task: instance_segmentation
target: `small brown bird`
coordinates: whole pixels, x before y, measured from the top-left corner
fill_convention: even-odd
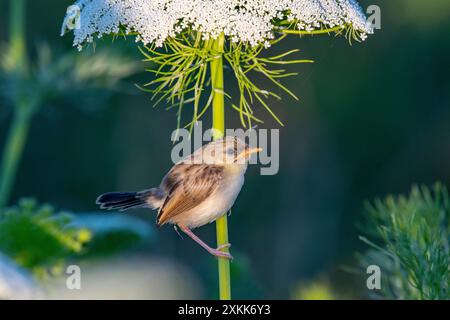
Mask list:
[[[231,209],[242,187],[250,155],[261,151],[261,148],[251,148],[241,140],[235,137],[225,137],[205,145],[173,166],[163,179],[159,187],[149,189],[137,192],[112,192],[103,194],[98,197],[96,202],[103,209],[124,211],[133,208],[145,208],[158,209],[156,224],[160,226],[169,223],[179,227],[185,233],[210,253],[218,257],[232,258],[231,254],[220,250],[230,246],[230,244],[223,245],[215,249],[210,247],[194,234],[191,229],[213,222]]]

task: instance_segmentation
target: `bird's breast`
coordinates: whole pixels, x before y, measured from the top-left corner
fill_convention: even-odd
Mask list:
[[[184,220],[179,222],[191,228],[196,228],[214,221],[221,216],[229,211],[233,205],[241,189],[244,182],[244,176],[243,172],[238,174],[235,172],[225,172],[217,188],[210,196],[197,206],[185,214],[177,218]]]

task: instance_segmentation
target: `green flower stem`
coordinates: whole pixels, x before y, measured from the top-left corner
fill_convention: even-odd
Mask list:
[[[311,31],[299,30],[294,30],[286,29],[280,31],[285,34],[300,35],[310,35],[327,34],[341,31],[345,29],[345,27],[341,26],[335,26],[337,27],[327,29],[315,30]]]
[[[35,104],[20,97],[16,97],[13,119],[7,136],[5,142],[0,165],[0,208],[7,205],[11,194],[20,161],[26,141],[34,109]],[[26,0],[10,0],[9,47],[8,57],[19,74],[23,74],[26,70],[25,39],[25,18]]]
[[[5,207],[8,203],[12,190],[16,175],[27,137],[32,117],[32,108],[16,106],[13,119],[6,140],[3,152],[2,161],[0,167],[0,208]]]
[[[223,67],[223,55],[225,38],[222,33],[214,42],[212,49],[218,53],[218,56],[210,62],[213,96],[213,103],[212,107],[213,111],[213,125],[214,139],[219,139],[224,136],[225,128],[224,105],[224,90]],[[230,261],[225,258],[218,258],[219,288],[219,296],[221,300],[231,300],[231,295],[230,266]],[[228,243],[228,229],[227,216],[225,213],[222,217],[216,220],[216,225],[217,245],[219,246]]]

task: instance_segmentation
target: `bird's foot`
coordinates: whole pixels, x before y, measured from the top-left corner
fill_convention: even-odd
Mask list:
[[[211,249],[209,252],[213,255],[220,258],[225,258],[231,260],[233,260],[233,258],[231,254],[230,253],[221,251],[221,249],[223,249],[223,247],[224,246],[220,246],[220,247],[216,249]]]
[[[233,258],[229,252],[224,252],[220,250],[222,250],[230,247],[231,245],[228,243],[221,245],[215,249],[212,248],[205,243],[199,238],[188,228],[182,225],[179,225],[180,229],[195,241],[206,250],[211,254],[217,257],[224,258],[226,258],[232,260]]]

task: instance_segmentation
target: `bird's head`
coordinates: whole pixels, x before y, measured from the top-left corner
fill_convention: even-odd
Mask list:
[[[209,164],[222,165],[247,165],[251,154],[260,152],[263,149],[259,148],[252,148],[248,146],[245,142],[236,137],[228,136],[221,139],[213,141],[206,145],[201,148],[201,154],[203,163]]]

